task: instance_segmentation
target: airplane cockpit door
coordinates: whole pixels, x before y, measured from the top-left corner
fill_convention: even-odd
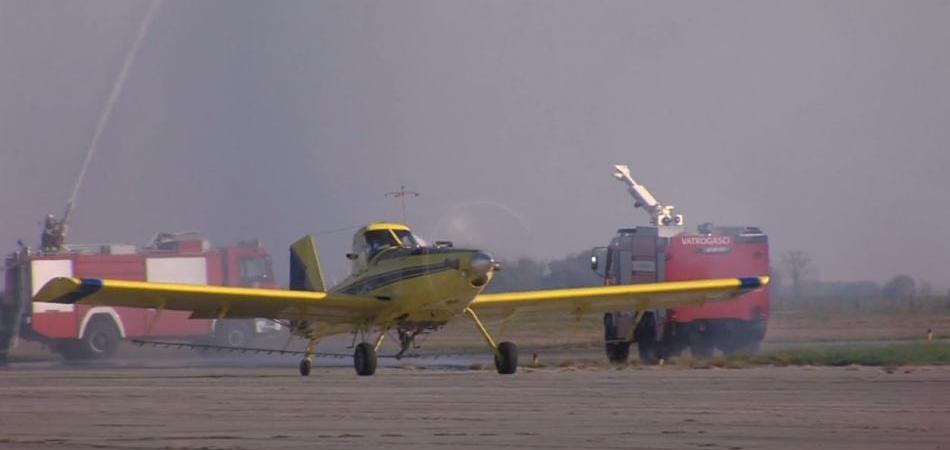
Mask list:
[[[354,235],[352,247],[352,255],[351,259],[352,263],[352,274],[356,275],[366,270],[368,264],[367,249],[366,241],[363,233],[358,233]]]

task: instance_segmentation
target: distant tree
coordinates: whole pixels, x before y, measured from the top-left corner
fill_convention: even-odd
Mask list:
[[[785,306],[780,303],[785,296],[785,292],[783,288],[784,281],[784,277],[781,271],[777,267],[769,265],[769,271],[770,281],[768,285],[768,289],[773,303],[772,305],[773,309],[778,310],[782,309]]]
[[[523,257],[509,263],[501,260],[501,270],[495,273],[491,283],[486,290],[488,292],[502,292],[532,290],[541,289],[542,285],[542,276],[545,269],[543,264],[531,258]]]
[[[781,295],[781,286],[784,282],[784,277],[780,269],[774,266],[770,265],[768,274],[770,277],[770,281],[768,286],[770,291],[773,296]]]
[[[794,251],[787,251],[780,255],[781,264],[792,285],[792,294],[795,299],[801,298],[802,292],[802,284],[805,279],[811,272],[811,258],[803,251],[796,250]]]
[[[496,273],[491,283],[487,289],[488,292],[501,292],[594,286],[604,283],[590,268],[589,252],[582,251],[546,263],[525,257],[509,262],[502,261],[502,269]]]
[[[923,280],[919,282],[917,290],[917,297],[931,297],[935,295],[935,291],[932,284],[927,281]]]
[[[882,289],[882,295],[887,298],[898,300],[906,300],[913,299],[916,293],[916,284],[913,278],[907,275],[897,275],[885,284]]]
[[[881,296],[881,289],[875,282],[871,281],[807,281],[803,290],[810,296],[822,297],[855,299],[876,298]]]
[[[543,288],[569,288],[593,286],[603,284],[603,280],[594,273],[590,267],[590,251],[571,254],[562,259],[554,260],[547,264],[547,270],[544,275],[542,281]]]

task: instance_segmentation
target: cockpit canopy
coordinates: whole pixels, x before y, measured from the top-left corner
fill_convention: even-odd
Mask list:
[[[367,248],[368,258],[371,259],[382,250],[393,247],[415,248],[420,246],[419,242],[413,234],[407,229],[383,229],[381,230],[367,230],[363,235]]]
[[[392,248],[416,248],[424,246],[424,242],[412,233],[406,225],[393,223],[374,223],[363,228],[354,236],[353,245],[353,252],[350,257],[354,264],[354,271],[360,271],[377,255],[384,250]]]

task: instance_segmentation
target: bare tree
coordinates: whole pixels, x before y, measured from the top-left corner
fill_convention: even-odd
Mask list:
[[[917,289],[916,281],[908,275],[897,275],[887,282],[882,288],[882,294],[884,297],[894,299],[900,301],[912,300],[915,296]]]
[[[922,280],[918,283],[917,294],[918,297],[931,297],[936,295],[936,292],[933,286],[930,282],[925,280]]]
[[[802,290],[802,282],[809,273],[811,269],[811,258],[805,252],[798,250],[793,251],[786,251],[780,256],[780,260],[785,272],[791,281],[793,295],[796,299],[801,298]]]

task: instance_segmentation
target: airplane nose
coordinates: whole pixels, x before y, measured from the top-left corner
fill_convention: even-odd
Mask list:
[[[495,266],[495,262],[491,255],[482,251],[477,251],[470,257],[469,270],[470,277],[473,285],[478,286],[484,285],[489,280],[487,276]]]

